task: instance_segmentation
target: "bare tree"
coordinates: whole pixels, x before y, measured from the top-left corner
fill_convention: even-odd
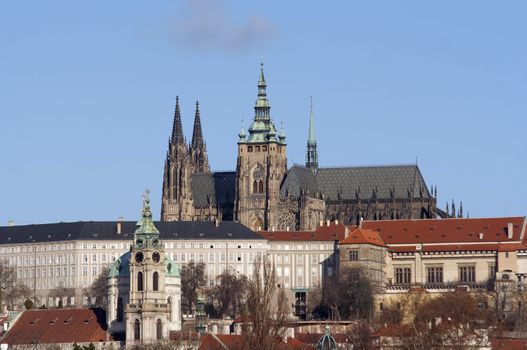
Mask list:
[[[32,291],[24,284],[13,284],[9,286],[6,290],[5,297],[5,304],[11,309],[20,308],[24,304],[25,300],[32,297]]]
[[[243,328],[243,340],[244,348],[249,349],[254,349],[269,350],[277,348],[286,332],[289,318],[288,303],[283,289],[277,289],[276,284],[276,272],[274,266],[268,256],[259,256],[255,257],[253,274],[249,280],[248,285],[247,307],[248,311],[248,321]]]
[[[354,267],[343,269],[340,273],[339,280],[332,279],[325,281],[322,291],[322,296],[320,304],[313,309],[313,313],[316,318],[325,319],[331,319],[340,321],[342,318],[349,319],[371,318],[373,310],[373,289],[368,276],[363,269]]]
[[[248,280],[246,276],[236,274],[232,269],[228,269],[217,277],[217,284],[209,290],[208,295],[214,305],[217,305],[217,311],[220,317],[227,316],[234,318],[238,316],[243,307],[243,304],[246,296]]]
[[[181,281],[182,303],[182,308],[185,313],[190,313],[194,310],[194,306],[198,295],[198,291],[204,287],[206,283],[205,264],[201,262],[197,263],[192,261],[182,266],[181,271]]]
[[[2,259],[0,262],[0,312],[4,311],[3,310],[3,306],[6,305],[5,300],[5,293],[9,291],[14,286],[15,274],[14,268],[8,265],[7,260]]]
[[[89,299],[87,300],[94,300],[93,306],[102,308],[106,310],[107,305],[108,279],[108,273],[109,271],[107,267],[104,267],[101,272],[98,276],[88,288],[83,288],[83,295]]]
[[[408,295],[404,303],[404,308],[409,313],[405,323],[396,338],[397,342],[401,349],[409,350],[426,349],[434,349],[440,347],[463,349],[480,346],[485,342],[485,335],[477,330],[482,328],[488,317],[486,311],[478,308],[476,299],[466,292],[457,292],[453,293],[445,293],[438,297],[434,298],[420,294]]]

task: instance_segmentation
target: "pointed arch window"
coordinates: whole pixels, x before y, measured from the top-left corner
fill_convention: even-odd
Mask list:
[[[143,282],[143,274],[142,272],[138,272],[137,279],[137,290],[139,291],[143,291],[144,287]]]
[[[159,289],[159,276],[158,272],[154,272],[153,275],[153,289],[154,291],[158,291]]]
[[[258,164],[254,169],[252,174],[253,180],[253,193],[263,193],[263,180],[264,170],[261,164]]]
[[[161,319],[158,319],[157,322],[156,326],[156,330],[157,340],[162,340],[163,338],[162,323]]]
[[[140,340],[140,321],[137,319],[136,318],[134,325],[134,340]]]

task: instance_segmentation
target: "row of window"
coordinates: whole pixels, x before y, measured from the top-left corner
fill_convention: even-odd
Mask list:
[[[476,282],[476,270],[475,266],[459,266],[458,271],[458,281],[464,283],[472,283]],[[412,281],[411,276],[411,267],[401,267],[399,268],[395,268],[394,272],[394,276],[395,284],[411,284]],[[426,267],[426,283],[443,283],[443,267]],[[489,273],[488,278],[494,278],[496,271],[496,267],[493,265],[489,265]]]
[[[334,251],[334,245],[332,244],[324,244],[320,243],[320,244],[313,243],[311,244],[291,244],[293,245],[285,244],[284,245],[280,244],[274,245],[270,248],[273,250],[298,250],[302,251],[309,250],[323,250]]]

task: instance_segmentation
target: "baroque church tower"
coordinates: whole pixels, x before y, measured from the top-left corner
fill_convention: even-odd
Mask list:
[[[274,226],[280,215],[278,208],[280,197],[280,186],[287,169],[285,134],[282,128],[278,134],[270,115],[270,105],[266,91],[267,84],[265,80],[262,62],[258,86],[258,95],[254,109],[255,113],[254,119],[246,134],[243,127],[239,134],[236,179],[235,220],[254,230],[267,230]]]
[[[206,173],[210,172],[206,147],[201,126],[201,120],[198,101],[196,105],[192,141],[187,145],[183,132],[181,115],[179,101],[179,97],[176,97],[176,104],[173,123],[172,134],[169,140],[168,148],[164,168],[162,202],[161,221],[169,221],[192,220],[194,215],[194,200],[191,185],[191,179],[193,174]]]
[[[130,251],[130,279],[129,302],[125,307],[126,323],[126,335],[127,341],[137,340],[146,341],[151,341],[167,339],[170,327],[169,323],[178,321],[172,319],[172,310],[174,306],[171,302],[165,287],[165,282],[173,267],[167,269],[165,251],[159,233],[152,220],[148,195],[144,199],[142,219],[137,223],[137,229],[134,234],[134,241]]]

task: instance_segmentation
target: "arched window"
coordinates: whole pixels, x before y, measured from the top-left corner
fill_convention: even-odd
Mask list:
[[[158,272],[154,272],[153,275],[153,289],[154,291],[158,291],[159,287],[159,276]]]
[[[254,181],[253,182],[253,193],[257,193],[258,191],[258,184],[256,180]]]
[[[156,330],[157,340],[162,340],[163,338],[162,323],[161,319],[158,319],[157,322],[156,326]]]
[[[138,272],[137,289],[139,291],[143,291],[143,274],[142,272]]]
[[[124,314],[123,301],[121,297],[118,297],[117,302],[117,321],[119,322],[123,322],[124,316]]]
[[[139,340],[140,338],[140,321],[137,319],[136,318],[134,325],[134,340]]]
[[[263,181],[260,180],[258,184],[258,191],[259,193],[263,193],[264,192],[263,189]]]
[[[171,315],[170,318],[171,321],[174,322],[174,319],[173,315],[174,316],[172,312],[173,312],[172,307],[173,309],[172,302],[172,298],[170,297],[168,298],[167,299],[167,305],[170,315]]]

